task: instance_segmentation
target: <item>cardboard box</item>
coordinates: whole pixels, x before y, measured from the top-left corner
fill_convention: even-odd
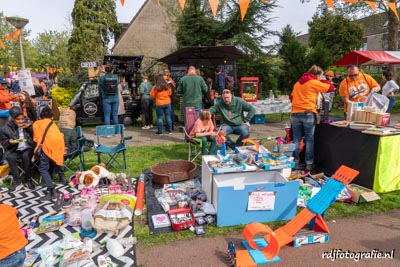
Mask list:
[[[381,114],[377,114],[376,119],[376,125],[381,126],[388,126],[389,124],[390,118],[390,114],[388,113],[379,113]]]
[[[380,199],[379,195],[372,190],[356,184],[349,184],[351,185],[347,185],[347,187],[352,197],[352,201],[358,203],[369,202]]]
[[[377,119],[377,114],[378,116],[379,112],[371,112],[370,115],[368,122],[371,122],[375,124]]]
[[[355,110],[355,114],[354,119],[356,121],[366,121],[366,111],[364,110]]]
[[[327,243],[329,240],[329,234],[325,232],[317,232],[313,230],[303,229],[302,229],[297,233],[295,234],[293,242],[293,246],[295,247],[299,247],[303,245],[309,244],[322,243]]]
[[[215,175],[213,181],[212,195],[213,203],[217,211],[217,226],[228,226],[244,224],[252,222],[265,222],[283,220],[290,220],[295,216],[299,184],[299,180],[289,181],[278,172],[274,171],[266,172],[248,172],[232,173],[221,175]],[[270,194],[274,194],[273,208],[268,209],[267,208],[256,210],[248,208],[251,200],[250,196],[253,192]]]

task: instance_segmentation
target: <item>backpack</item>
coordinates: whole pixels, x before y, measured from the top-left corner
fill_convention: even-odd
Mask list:
[[[233,90],[234,86],[234,78],[232,76],[226,75],[225,78],[225,89]]]
[[[115,95],[117,92],[118,87],[117,84],[117,78],[113,76],[114,77],[105,77],[104,80],[104,93],[107,95]]]

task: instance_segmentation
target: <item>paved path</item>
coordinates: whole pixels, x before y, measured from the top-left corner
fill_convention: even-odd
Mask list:
[[[273,266],[360,266],[366,267],[371,266],[400,266],[400,210],[394,210],[389,212],[369,215],[341,218],[327,222],[327,225],[331,233],[329,242],[324,244],[313,244],[295,248],[290,245],[284,246],[279,253],[280,262],[269,264]],[[163,245],[159,245],[148,248],[141,247],[139,243],[136,249],[138,266],[151,267],[161,266],[188,267],[209,267],[229,266],[224,262],[223,254],[226,250],[229,241],[233,241],[237,249],[242,249],[241,241],[243,240],[243,236],[239,232],[211,238],[195,237],[193,240],[172,242]],[[374,250],[382,252],[393,252],[395,258],[391,259],[360,259],[358,263],[353,259],[340,259],[322,258],[322,253],[327,252],[328,258],[336,251],[351,252],[370,252]],[[344,254],[338,252],[338,257],[344,257]]]

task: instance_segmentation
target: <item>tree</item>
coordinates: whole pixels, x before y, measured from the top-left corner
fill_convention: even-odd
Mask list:
[[[33,44],[36,49],[39,56],[38,59],[38,65],[44,68],[48,65],[53,67],[64,68],[68,67],[68,33],[65,31],[60,32],[56,31],[45,31],[44,33],[40,33],[33,41]]]
[[[104,55],[107,51],[108,44],[113,36],[118,36],[120,30],[120,26],[118,23],[115,9],[117,8],[114,0],[76,0],[74,6],[71,16],[73,28],[68,44],[68,50],[70,54],[70,67],[75,72],[79,70],[81,62],[88,61],[102,61]]]
[[[363,30],[361,24],[350,20],[341,14],[335,14],[326,8],[324,8],[320,14],[314,14],[312,21],[308,21],[309,29],[309,46],[313,48],[317,46],[317,43],[321,43],[320,47],[321,49],[321,45],[330,49],[326,52],[330,53],[331,62],[323,62],[330,65],[350,51],[359,49],[363,44]]]
[[[394,51],[398,51],[398,35],[399,21],[394,12],[388,7],[387,2],[396,3],[396,9],[399,10],[400,6],[400,1],[392,0],[378,0],[370,1],[364,0],[360,0],[355,3],[350,3],[339,1],[334,2],[336,8],[332,11],[336,14],[341,14],[349,18],[356,19],[363,17],[367,17],[377,13],[381,18],[383,22],[382,24],[386,26],[388,35],[384,37],[388,39],[382,41],[387,41],[387,50]],[[376,5],[376,11],[369,6],[367,2],[374,2]],[[325,1],[321,0],[322,4],[321,4],[319,9],[322,10],[326,5]]]
[[[284,62],[282,67],[283,73],[279,80],[280,81],[279,86],[286,92],[291,92],[294,84],[308,68],[306,65],[306,55],[307,47],[299,42],[296,37],[297,33],[295,33],[293,29],[290,25],[286,25],[279,34],[279,45],[278,55],[282,58]]]
[[[274,0],[264,3],[260,1],[251,1],[245,17],[242,22],[238,2],[234,0],[221,1],[216,18],[213,17],[208,1],[204,0],[187,0],[183,14],[176,17],[178,47],[203,45],[203,46],[226,45],[234,45],[248,55],[253,55],[265,52],[267,48],[264,43],[269,36],[275,33],[267,28],[273,19],[268,15],[276,6],[276,1]]]
[[[332,63],[336,61],[337,60],[334,60],[332,56],[331,49],[326,47],[325,46],[322,42],[317,42],[317,44],[312,48],[310,50],[306,58],[307,66],[311,66],[315,64],[319,66],[323,69],[325,69],[332,65]]]

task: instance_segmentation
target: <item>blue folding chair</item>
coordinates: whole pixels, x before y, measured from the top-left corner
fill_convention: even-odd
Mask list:
[[[121,123],[116,125],[108,125],[96,126],[96,131],[97,141],[94,145],[95,152],[97,153],[98,159],[98,163],[105,163],[108,170],[111,166],[112,167],[119,172],[125,172],[126,168],[126,155],[125,157],[126,146],[125,141],[133,138],[131,137],[125,137],[124,132],[124,127]],[[103,144],[105,140],[108,140],[107,145]],[[112,146],[108,144],[112,142],[116,144]],[[122,162],[118,160],[122,157]]]

